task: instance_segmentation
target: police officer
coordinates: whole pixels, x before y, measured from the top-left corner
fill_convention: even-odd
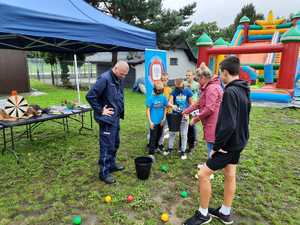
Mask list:
[[[99,179],[108,184],[116,183],[111,173],[124,170],[124,166],[116,164],[116,155],[120,142],[119,136],[120,124],[119,120],[124,118],[124,97],[122,80],[128,73],[129,67],[126,61],[119,61],[112,69],[101,74],[94,85],[89,91],[85,97],[93,109],[95,120],[100,124],[99,135],[100,154],[99,163],[100,166]]]

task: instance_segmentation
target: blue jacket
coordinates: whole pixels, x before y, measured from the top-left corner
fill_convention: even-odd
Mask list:
[[[91,89],[87,92],[86,98],[89,103],[94,111],[94,117],[97,122],[102,122],[106,123],[113,124],[120,118],[124,119],[124,93],[123,88],[122,81],[117,78],[113,73],[112,70],[109,70],[100,75],[96,82]],[[114,108],[114,113],[112,116],[108,116],[102,115],[103,108],[106,104],[108,108]]]

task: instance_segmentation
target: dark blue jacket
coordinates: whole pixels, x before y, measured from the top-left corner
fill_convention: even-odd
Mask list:
[[[94,117],[97,122],[102,122],[106,123],[113,124],[120,118],[124,119],[124,93],[123,88],[122,81],[117,78],[113,73],[112,70],[109,70],[100,75],[96,82],[91,89],[87,92],[86,98],[89,103],[94,111]],[[110,108],[114,108],[114,113],[112,116],[108,116],[102,115],[103,108],[106,104]]]

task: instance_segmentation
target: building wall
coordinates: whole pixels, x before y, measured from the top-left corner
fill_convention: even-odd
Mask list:
[[[136,74],[136,79],[140,78],[144,78],[145,76],[145,64],[143,63],[141,64],[139,64],[135,66]]]
[[[16,90],[19,92],[29,92],[30,90],[30,84],[29,80],[27,63],[26,58],[26,53],[22,51],[10,50],[0,50],[0,94],[10,94],[12,90]]]
[[[169,79],[172,80],[176,79],[177,78],[185,78],[186,71],[189,69],[195,70],[196,64],[190,61],[187,56],[184,50],[178,49],[180,50],[172,50],[168,51],[168,69]],[[170,59],[173,58],[177,58],[178,65],[170,65]]]
[[[132,88],[135,82],[136,78],[136,73],[135,68],[131,68],[131,66],[127,76],[126,77],[124,81],[124,87],[128,88]],[[112,68],[111,63],[97,63],[97,76],[98,76],[104,72]]]

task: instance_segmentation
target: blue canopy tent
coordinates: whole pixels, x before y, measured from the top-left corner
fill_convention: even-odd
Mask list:
[[[156,33],[146,30],[124,23],[105,14],[94,8],[82,0],[5,0],[0,0],[0,48],[12,49],[30,51],[69,52],[74,54],[75,71],[78,95],[78,100],[80,101],[76,53],[82,53],[137,50],[143,51],[147,48],[156,48]]]

